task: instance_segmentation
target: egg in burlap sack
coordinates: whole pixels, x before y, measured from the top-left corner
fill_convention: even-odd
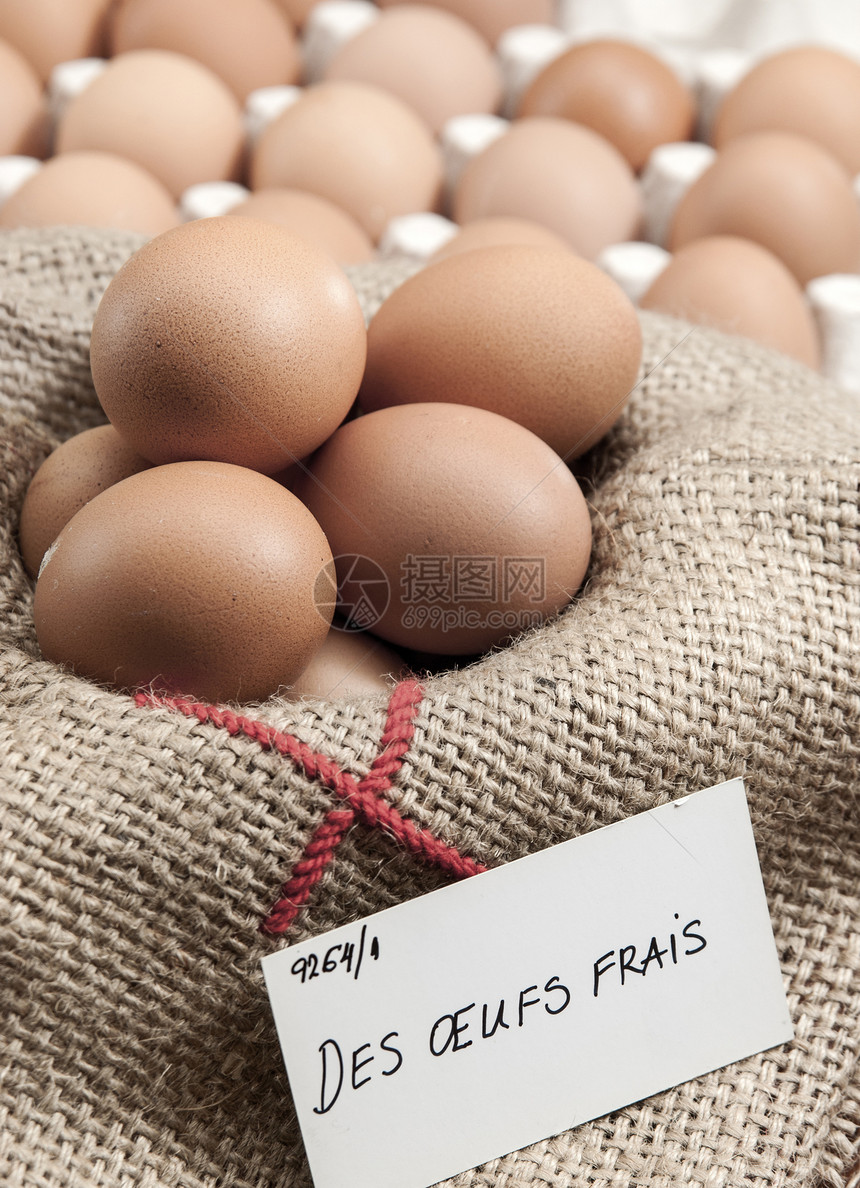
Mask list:
[[[103,420],[88,374],[92,314],[109,278],[141,241],[127,234],[60,230],[6,233],[0,241],[0,374],[3,579],[0,740],[1,939],[0,1184],[26,1188],[307,1188],[310,1179],[260,970],[262,955],[488,867],[496,866],[735,776],[745,780],[795,1036],[790,1042],[454,1177],[456,1187],[838,1185],[857,1179],[860,1015],[857,773],[860,756],[860,407],[799,364],[744,340],[644,314],[642,378],[621,420],[590,458],[584,485],[591,507],[595,544],[585,587],[564,614],[466,668],[399,685],[392,695],[224,708],[110,692],[40,659],[32,624],[32,586],[17,554],[16,529],[24,492],[38,464],[61,439]],[[368,314],[411,267],[401,261],[352,271]]]

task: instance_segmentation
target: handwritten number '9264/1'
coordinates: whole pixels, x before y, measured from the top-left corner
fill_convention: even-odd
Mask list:
[[[303,984],[323,974],[327,974],[343,969],[357,980],[366,952],[374,960],[378,960],[381,953],[378,936],[371,937],[368,946],[367,925],[363,925],[358,942],[346,942],[333,944],[326,950],[322,960],[315,952],[298,958],[291,965],[291,974],[297,976]]]

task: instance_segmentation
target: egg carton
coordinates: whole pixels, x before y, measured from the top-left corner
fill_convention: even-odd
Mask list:
[[[624,37],[654,51],[672,66],[695,93],[699,112],[695,141],[659,146],[651,155],[640,179],[643,204],[643,241],[620,243],[606,248],[597,261],[636,303],[671,259],[665,245],[672,216],[683,195],[712,162],[716,152],[708,143],[715,114],[726,95],[760,58],[797,43],[821,44],[860,58],[860,22],[856,7],[847,0],[789,0],[776,6],[761,0],[713,0],[693,6],[672,0],[556,0],[556,24],[518,26],[504,33],[495,47],[504,83],[503,115],[465,114],[448,121],[440,136],[446,167],[446,192],[450,196],[466,163],[504,133],[525,89],[546,65],[576,42],[600,36]],[[822,371],[830,380],[860,394],[860,276],[834,275],[816,278],[805,289],[822,338]],[[328,62],[344,43],[379,16],[368,0],[323,0],[311,12],[306,30],[309,77],[321,78]],[[456,223],[437,214],[422,212],[394,219],[378,244],[382,254],[406,253],[426,261],[457,231]],[[860,178],[856,186],[860,202]]]
[[[694,92],[699,114],[694,140],[661,145],[652,152],[639,178],[643,212],[640,240],[611,244],[596,260],[636,304],[668,263],[667,234],[675,209],[688,189],[712,162],[716,152],[709,143],[714,115],[726,95],[759,58],[799,42],[829,46],[860,58],[860,15],[852,0],[783,0],[777,5],[764,0],[705,0],[694,6],[674,0],[555,0],[555,23],[517,26],[504,32],[494,47],[504,88],[500,114],[468,113],[451,118],[439,132],[445,171],[445,214],[422,211],[393,218],[383,232],[376,247],[380,256],[407,255],[425,262],[459,231],[450,216],[450,199],[465,165],[508,130],[522,95],[537,74],[572,44],[601,36],[622,37],[652,51],[668,63]],[[806,286],[806,295],[820,333],[823,374],[844,388],[860,394],[860,275],[821,275]],[[305,83],[320,81],[336,52],[381,16],[372,0],[319,0],[309,11],[300,36]],[[223,215],[251,195],[249,188],[236,182],[219,180],[192,185],[180,196],[179,210],[182,220]],[[85,58],[59,64],[52,73],[48,88],[50,119],[54,127],[70,101],[92,83],[108,63],[102,58]],[[304,93],[299,85],[265,87],[249,94],[243,113],[248,152],[265,128]],[[0,204],[42,166],[34,157],[0,157]],[[860,202],[860,178],[855,187]]]

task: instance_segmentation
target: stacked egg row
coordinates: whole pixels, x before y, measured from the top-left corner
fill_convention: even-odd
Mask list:
[[[637,379],[642,343],[636,310],[618,285],[594,264],[558,247],[501,244],[458,253],[425,267],[393,291],[366,328],[356,293],[337,262],[312,244],[262,220],[215,217],[186,223],[151,239],[115,275],[100,302],[92,330],[91,361],[94,386],[110,424],[72,437],[50,454],[31,480],[19,530],[23,560],[36,582],[34,620],[43,656],[118,689],[151,686],[211,701],[261,699],[282,688],[319,693],[306,672],[354,635],[352,666],[363,660],[371,636],[414,653],[471,657],[541,624],[566,607],[585,579],[592,532],[586,501],[570,466],[616,422]],[[403,664],[386,650],[377,656],[377,681]]]

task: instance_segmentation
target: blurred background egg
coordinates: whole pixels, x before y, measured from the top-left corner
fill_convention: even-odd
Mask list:
[[[542,69],[523,94],[518,114],[522,116],[556,116],[565,118],[590,128],[601,135],[620,151],[635,172],[641,170],[653,150],[660,144],[690,139],[695,121],[696,109],[692,93],[672,68],[650,51],[626,41],[605,38],[586,41],[572,46]]]
[[[288,699],[315,698],[327,700],[376,693],[390,693],[395,682],[404,677],[407,667],[403,659],[392,649],[369,633],[344,629],[344,624],[333,623],[327,636],[307,667],[293,683],[286,695]]]
[[[486,39],[490,45],[494,46],[503,32],[514,26],[529,24],[552,24],[555,17],[555,0],[426,0],[432,6],[454,14],[474,26]],[[396,6],[401,0],[377,0],[378,6],[384,9]]]
[[[482,247],[515,244],[550,247],[565,250],[572,250],[563,238],[547,228],[529,220],[512,217],[488,217],[474,220],[459,228],[454,236],[433,254],[433,261],[452,255]]]
[[[452,200],[453,218],[462,225],[487,216],[513,216],[536,222],[564,238],[579,254],[592,261],[609,244],[635,238],[641,219],[641,195],[631,168],[616,148],[592,130],[556,117],[532,117],[516,120],[506,132],[468,162],[460,175]]]
[[[369,261],[374,255],[374,246],[364,229],[345,211],[327,199],[304,191],[273,187],[256,191],[229,210],[228,215],[253,217],[278,225],[292,234],[313,242],[328,253],[343,266]]]
[[[451,655],[473,655],[535,626],[568,604],[583,580],[590,556],[591,530],[587,504],[573,475],[550,448],[527,429],[485,409],[431,403],[382,408],[344,424],[314,456],[295,489],[324,530],[336,561],[339,595],[359,562],[367,580],[351,583],[354,592],[339,609],[348,617],[362,590],[369,605],[360,607],[369,630],[394,645]]]
[[[727,236],[711,236],[690,242],[677,251],[640,300],[640,307],[670,314],[695,323],[710,325],[730,333],[748,337],[796,358],[810,367],[817,368],[820,362],[820,346],[817,326],[803,291],[787,267],[773,254],[753,241]]]
[[[393,217],[436,208],[442,185],[442,154],[428,126],[406,103],[378,88],[361,83],[326,82],[307,88],[302,96],[264,129],[254,148],[250,168],[251,189],[278,187],[306,190],[339,205],[358,222],[375,244]]]
[[[261,700],[297,679],[327,635],[330,619],[316,605],[314,593],[319,576],[333,561],[323,532],[303,505],[283,487],[259,473],[221,463],[185,462],[143,470],[96,496],[70,519],[44,558],[35,593],[34,620],[42,656],[119,690],[148,686],[209,701]]]
[[[60,224],[124,229],[154,236],[175,226],[180,222],[176,205],[167,189],[147,171],[133,162],[111,153],[81,151],[66,153],[50,159],[15,191],[0,207],[0,227],[43,227]]]
[[[0,155],[20,155],[42,157],[48,148],[48,127],[46,102],[42,84],[32,64],[9,42],[0,40]]]
[[[149,468],[152,464],[129,448],[111,425],[96,427],[77,434],[60,445],[45,459],[30,482],[22,508],[19,527],[19,543],[26,570],[32,576],[36,576],[45,552],[71,517],[97,494],[125,478]]]
[[[244,143],[244,131],[239,104],[226,84],[203,65],[183,55],[159,50],[139,50],[116,56],[90,84],[69,102],[59,121],[56,133],[56,151],[102,150],[132,159],[159,179],[176,199],[194,183],[237,178],[240,168]]]
[[[308,16],[318,0],[272,0],[276,7],[287,16],[293,26],[299,29],[303,27]]]
[[[368,358],[359,398],[364,411],[422,401],[462,403],[498,413],[528,428],[566,459],[577,458],[601,438],[621,414],[640,370],[642,339],[635,308],[619,286],[595,265],[570,252],[551,248],[509,244],[453,255],[421,270],[392,293],[372,319],[368,333]]]
[[[296,83],[300,78],[302,65],[298,42],[286,14],[271,0],[119,0],[111,10],[108,26],[110,54],[115,55],[137,49],[162,49],[184,54],[204,64],[227,84],[241,103],[250,92],[263,87]]]
[[[829,273],[854,272],[860,267],[860,209],[849,175],[834,157],[812,141],[792,133],[760,132],[737,137],[723,146],[712,163],[691,186],[678,203],[670,228],[668,247],[672,252],[694,239],[712,235],[731,235],[750,239],[767,248],[787,265],[802,286],[813,278]]]
[[[453,14],[421,4],[398,4],[383,12],[379,18],[344,44],[327,65],[324,76],[327,80],[363,82],[378,86],[400,98],[416,111],[433,131],[438,133],[448,120],[459,114],[493,113],[501,102],[502,84],[500,69],[486,42],[469,24]]]
[[[860,62],[832,48],[812,45],[791,47],[766,57],[753,65],[723,100],[717,112],[712,133],[713,143],[719,148],[738,136],[749,132],[782,131],[805,136],[819,144],[837,158],[852,176],[860,174]]]
[[[0,6],[0,37],[14,45],[32,65],[43,82],[47,83],[54,67],[61,63],[80,58],[105,56],[105,19],[111,0],[4,0]]]
[[[345,418],[357,393],[366,357],[366,329],[359,301],[343,270],[324,251],[276,226],[253,218],[227,217],[193,220],[153,239],[128,260],[110,282],[95,314],[90,349],[93,382],[104,412],[133,449],[156,463],[211,458],[274,473],[316,448]]]

